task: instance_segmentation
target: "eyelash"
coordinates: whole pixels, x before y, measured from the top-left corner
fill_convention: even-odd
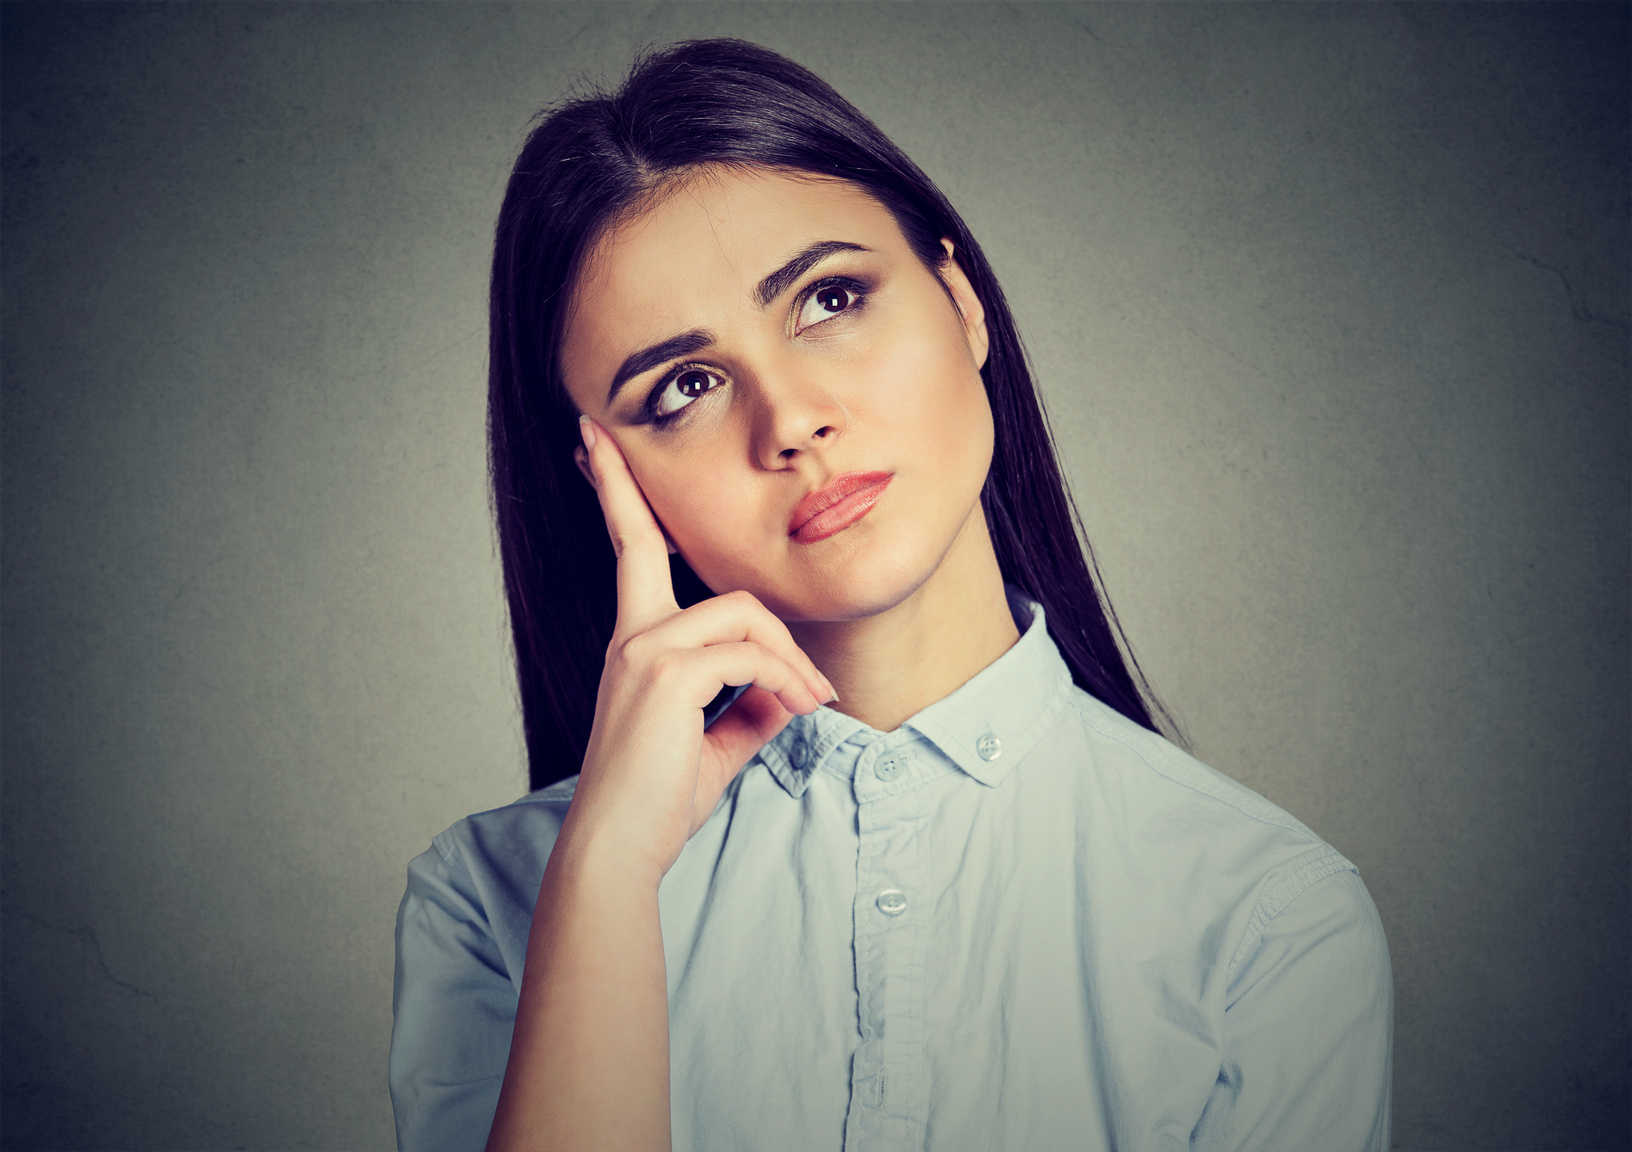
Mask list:
[[[662,378],[649,394],[646,406],[649,423],[660,429],[667,427],[693,407],[695,399],[666,414],[658,413],[657,408],[659,400],[668,388],[688,373],[701,373],[723,379],[723,374],[702,364],[686,363],[676,366]],[[838,288],[850,293],[852,299],[847,307],[833,316],[848,315],[863,310],[872,291],[871,285],[851,277],[841,276],[830,276],[813,283],[797,297],[794,314],[798,315],[810,301],[824,290]],[[804,332],[826,320],[815,322],[798,331]]]

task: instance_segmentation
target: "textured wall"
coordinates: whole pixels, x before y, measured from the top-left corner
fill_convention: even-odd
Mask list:
[[[872,115],[941,182],[985,243],[1021,317],[1107,583],[1146,668],[1203,757],[1297,814],[1359,864],[1386,922],[1397,981],[1396,1144],[1409,1149],[1603,1149],[1629,1146],[1628,41],[1626,6],[736,5],[25,6],[4,5],[4,1145],[8,1148],[388,1148],[393,1140],[384,1080],[394,916],[406,862],[452,819],[517,795],[525,782],[483,481],[484,261],[503,179],[530,114],[576,75],[620,71],[636,44],[695,35],[742,34],[808,62]]]

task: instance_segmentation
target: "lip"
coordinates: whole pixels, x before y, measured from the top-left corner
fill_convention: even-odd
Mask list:
[[[794,509],[789,522],[789,537],[799,543],[813,543],[831,536],[854,524],[866,515],[884,492],[893,477],[893,472],[852,472],[836,476],[825,486],[806,495]]]

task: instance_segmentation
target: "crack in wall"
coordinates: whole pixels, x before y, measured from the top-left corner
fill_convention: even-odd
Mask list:
[[[1565,292],[1572,316],[1579,321],[1606,325],[1625,332],[1632,327],[1625,318],[1593,312],[1579,303],[1575,290],[1568,277],[1561,269],[1508,246],[1509,251],[1519,259],[1533,266],[1553,274],[1557,277]]]
[[[57,923],[18,909],[8,909],[5,915],[23,919],[43,927],[75,938],[90,951],[103,975],[109,983],[134,995],[157,1002],[157,998],[151,993],[135,985],[120,979],[111,972],[98,937],[94,930],[86,926],[76,926]]]

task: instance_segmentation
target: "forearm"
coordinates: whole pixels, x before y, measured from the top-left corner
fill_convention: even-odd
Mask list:
[[[596,1149],[665,1152],[670,1146],[667,986],[657,899],[659,877],[592,838],[574,833],[570,816],[546,868],[533,919],[523,983],[504,1082],[487,1147],[490,1152]]]

